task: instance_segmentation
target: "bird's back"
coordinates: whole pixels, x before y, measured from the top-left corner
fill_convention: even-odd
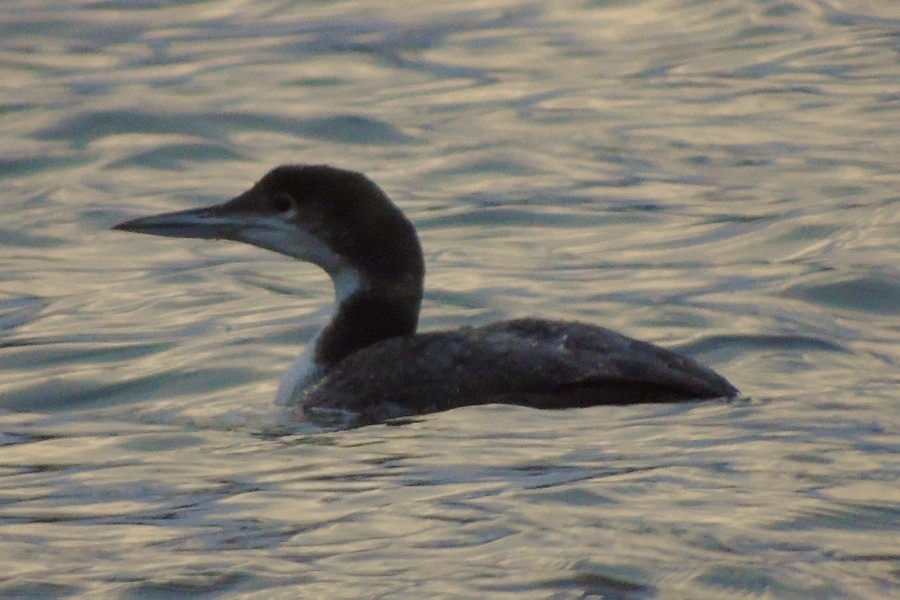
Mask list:
[[[391,418],[435,412],[463,406],[494,403],[515,404],[544,409],[574,408],[594,405],[669,402],[736,396],[737,390],[719,374],[682,355],[588,323],[521,319],[453,330],[431,332],[386,339],[349,356],[304,396],[305,411],[312,416],[338,411],[358,415],[359,425]]]

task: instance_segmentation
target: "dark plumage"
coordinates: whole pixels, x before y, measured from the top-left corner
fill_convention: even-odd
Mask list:
[[[605,404],[657,403],[737,396],[738,390],[717,373],[680,354],[586,323],[521,319],[447,331],[415,333],[423,290],[424,268],[422,253],[414,227],[380,188],[362,174],[322,165],[276,167],[248,191],[222,205],[143,218],[116,225],[116,229],[168,236],[242,241],[319,265],[333,278],[339,305],[331,322],[311,344],[312,360],[300,360],[288,373],[279,392],[279,401],[300,403],[308,419],[344,425],[364,425],[398,417],[430,413],[468,405],[492,403],[514,404],[543,409],[563,409]]]
[[[435,331],[387,339],[351,354],[305,394],[304,409],[326,420],[332,411],[350,411],[355,425],[374,423],[390,418],[442,411],[468,405],[496,403],[521,405],[541,409],[559,409],[591,406],[673,402],[733,396],[738,392],[726,379],[691,359],[649,343],[636,340],[598,326],[576,322],[521,319],[444,331]]]

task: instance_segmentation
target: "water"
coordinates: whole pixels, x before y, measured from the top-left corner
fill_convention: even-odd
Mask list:
[[[893,2],[682,0],[634,2],[191,2],[47,2],[6,0],[0,20],[0,175],[2,182],[0,301],[0,597],[510,598],[886,598],[900,590],[897,387],[900,340],[900,67],[900,8]],[[476,407],[431,416],[410,424],[325,433],[293,422],[271,402],[280,375],[328,316],[329,284],[314,268],[241,245],[155,238],[108,231],[124,218],[220,202],[283,162],[326,162],[365,171],[392,195],[419,227],[429,268],[422,326],[426,329],[533,314],[590,321],[688,352],[722,372],[745,393],[739,402],[539,412],[511,407]]]

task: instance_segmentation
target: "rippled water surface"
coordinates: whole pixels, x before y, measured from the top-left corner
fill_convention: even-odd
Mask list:
[[[900,593],[900,410],[900,4],[890,1],[734,0],[414,2],[162,1],[50,2],[5,0],[0,18],[0,179],[4,209],[0,215],[0,597],[513,598],[884,598]],[[274,165],[287,162],[326,162],[367,172],[418,225],[429,268],[421,326],[428,329],[534,314],[595,322],[690,353],[729,377],[744,393],[739,401],[544,412],[493,406],[462,409],[404,424],[329,433],[296,423],[272,402],[279,376],[328,317],[331,291],[327,278],[313,267],[243,245],[129,235],[108,229],[124,218],[220,202],[242,191]]]

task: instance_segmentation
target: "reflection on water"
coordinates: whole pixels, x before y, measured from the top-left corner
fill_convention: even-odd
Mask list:
[[[5,558],[0,595],[12,597],[234,595],[347,597],[720,598],[725,594],[785,598],[884,598],[897,590],[898,314],[898,180],[897,9],[890,3],[787,2],[493,3],[243,3],[85,2],[67,6],[11,0],[0,18],[0,117],[6,142],[0,160],[6,208],[0,219],[3,252],[0,273],[0,542]],[[472,407],[398,425],[327,434],[292,422],[271,403],[280,374],[328,317],[329,281],[312,267],[239,245],[129,237],[107,229],[126,217],[210,204],[238,193],[276,163],[330,162],[369,173],[407,212],[420,229],[429,269],[422,327],[428,329],[533,314],[595,322],[686,351],[721,371],[748,395],[738,402],[542,413],[509,407]]]

